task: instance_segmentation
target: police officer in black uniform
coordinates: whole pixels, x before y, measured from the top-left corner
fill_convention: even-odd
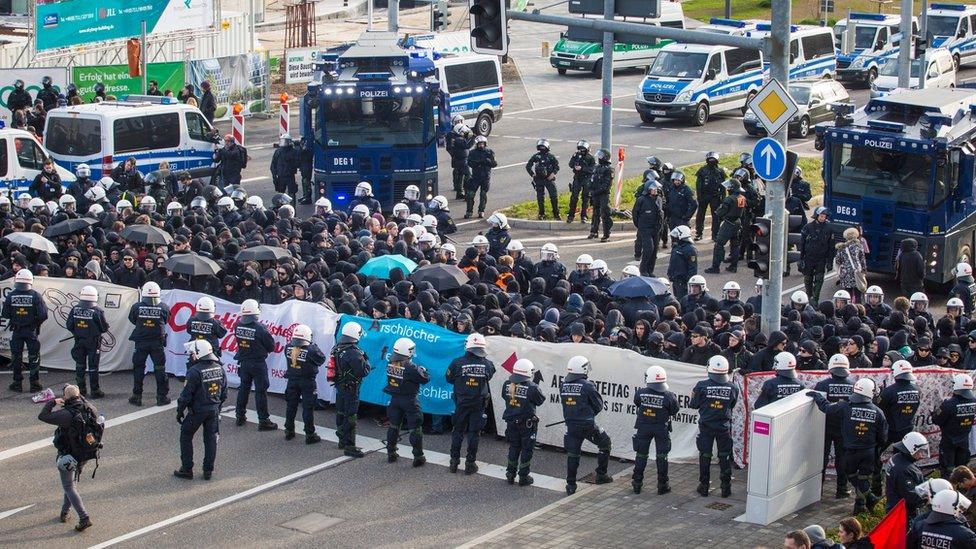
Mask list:
[[[41,101],[43,103],[44,111],[48,112],[58,107],[58,91],[53,86],[53,79],[49,76],[43,76],[41,82],[42,88],[38,93],[36,99]]]
[[[324,188],[315,188],[314,194],[312,189],[313,179],[313,167],[314,155],[312,147],[311,140],[302,138],[297,147],[299,150],[299,169],[300,171],[303,195],[298,204],[308,205],[313,203],[313,197],[324,197]]]
[[[78,303],[71,308],[66,323],[66,328],[72,335],[74,341],[71,353],[76,369],[76,380],[82,395],[87,395],[85,371],[87,370],[91,388],[91,394],[93,398],[101,398],[105,396],[104,392],[100,390],[99,377],[100,349],[102,335],[109,331],[109,324],[105,317],[103,310],[97,306],[98,296],[97,289],[93,286],[84,286],[80,292]]]
[[[558,160],[550,151],[550,145],[548,139],[539,139],[537,143],[537,152],[528,161],[525,167],[527,172],[532,178],[532,185],[536,192],[539,219],[545,219],[545,195],[548,191],[553,214],[553,218],[557,220],[561,219],[558,206],[558,199],[555,181],[559,168]]]
[[[461,121],[454,125],[452,133],[448,137],[446,144],[447,151],[451,157],[452,177],[457,200],[465,200],[465,187],[471,175],[468,163],[469,152],[475,143],[471,130]]]
[[[218,359],[221,357],[220,344],[220,340],[227,334],[227,330],[222,323],[214,318],[215,308],[215,303],[210,297],[204,296],[197,300],[195,312],[188,321],[186,330],[191,340],[198,339],[202,339],[207,341],[211,344],[214,354]]]
[[[540,255],[541,259],[535,266],[535,277],[542,278],[545,282],[545,293],[548,294],[554,289],[557,282],[566,278],[566,269],[564,265],[558,261],[558,249],[555,244],[547,243],[542,246]]]
[[[973,379],[969,374],[953,374],[953,395],[942,402],[939,408],[933,415],[933,423],[941,428],[942,434],[939,446],[939,464],[942,478],[948,478],[952,470],[959,465],[966,465],[970,459],[969,436],[976,418],[976,395],[973,391]]]
[[[635,426],[636,432],[633,438],[633,446],[636,454],[634,470],[632,477],[632,487],[635,494],[639,494],[642,488],[645,468],[649,457],[649,450],[652,440],[655,445],[658,495],[662,495],[670,492],[668,469],[668,454],[671,448],[670,433],[672,429],[672,419],[680,411],[676,395],[668,390],[666,371],[660,366],[651,366],[646,370],[645,377],[646,386],[637,389],[634,395],[634,401],[637,411]]]
[[[285,394],[286,410],[284,427],[286,441],[295,437],[295,418],[300,403],[302,410],[302,415],[307,444],[314,444],[320,442],[322,438],[315,432],[314,415],[314,405],[316,398],[316,377],[320,367],[327,359],[318,346],[312,342],[312,333],[309,326],[301,324],[294,328],[291,340],[285,349],[285,358],[288,366],[285,375],[287,381]]]
[[[715,152],[707,152],[706,157],[706,163],[696,173],[696,191],[698,206],[696,218],[696,229],[694,241],[702,240],[706,212],[710,207],[712,216],[711,231],[712,240],[716,239],[721,220],[717,215],[717,210],[725,195],[722,184],[727,178],[726,172],[719,164],[719,155]]]
[[[133,393],[128,402],[138,407],[142,405],[143,385],[147,358],[151,358],[156,382],[156,406],[166,405],[171,401],[168,396],[168,380],[165,368],[166,330],[170,312],[168,305],[159,302],[160,294],[159,285],[154,282],[147,282],[141,289],[142,299],[130,308],[127,320],[135,326],[128,340],[134,341],[133,364]]]
[[[581,223],[586,223],[588,219],[587,212],[589,204],[590,192],[589,188],[595,167],[596,161],[593,155],[589,153],[590,145],[585,139],[577,142],[577,151],[569,161],[569,166],[573,174],[573,180],[570,185],[570,196],[569,209],[567,217],[567,223],[572,223],[577,209],[578,200],[581,200],[580,219]]]
[[[40,344],[38,338],[41,325],[48,317],[48,310],[40,294],[32,289],[33,275],[29,269],[22,268],[14,274],[14,287],[4,299],[1,317],[5,319],[12,333],[10,341],[11,359],[13,374],[13,381],[8,388],[14,392],[23,392],[23,350],[27,347],[30,391],[35,392],[42,390],[39,378],[40,356]]]
[[[840,500],[849,496],[848,480],[843,467],[845,456],[842,435],[842,426],[839,416],[826,416],[822,482],[826,480],[826,471],[830,456],[831,446],[833,447],[835,468],[837,476],[835,497]],[[814,390],[825,393],[828,402],[832,403],[849,400],[853,390],[853,383],[849,378],[849,360],[844,354],[835,354],[829,360],[827,366],[830,377],[822,380],[815,385]]]
[[[279,426],[270,420],[267,402],[267,391],[270,385],[266,361],[269,354],[274,351],[274,340],[267,328],[258,321],[260,313],[258,302],[252,298],[242,301],[239,320],[234,330],[238,349],[234,358],[238,365],[238,373],[240,380],[235,411],[237,427],[246,424],[246,409],[253,382],[255,397],[255,403],[260,431],[276,430]]]
[[[933,548],[944,549],[971,549],[976,547],[976,535],[962,516],[972,503],[966,496],[950,489],[946,489],[935,494],[932,498],[932,509],[924,520],[916,520],[906,538],[905,547],[912,549],[920,548],[925,549]]]
[[[976,281],[975,283],[971,264],[960,262],[956,267],[954,271],[956,281],[949,293],[949,297],[957,297],[963,301],[965,315],[972,318],[974,310],[976,310]]]
[[[888,426],[882,410],[872,403],[875,391],[875,382],[869,378],[862,378],[855,383],[850,400],[829,403],[823,394],[813,391],[806,393],[812,397],[821,411],[841,421],[843,444],[846,454],[842,468],[855,487],[855,498],[854,515],[872,509],[880,499],[870,492],[870,479],[876,464],[876,451],[885,445]]]
[[[610,163],[610,152],[606,149],[599,149],[595,156],[597,164],[593,171],[592,178],[589,184],[590,200],[593,208],[591,229],[588,238],[592,239],[597,237],[599,229],[602,223],[603,233],[601,242],[609,241],[611,229],[613,225],[609,200],[610,193],[614,179],[614,170]]]
[[[691,190],[686,183],[686,179],[684,173],[680,171],[675,171],[670,175],[670,180],[662,183],[666,195],[665,210],[667,221],[667,226],[672,227],[683,225],[688,226],[691,220],[699,206]]]
[[[917,432],[911,431],[899,441],[894,444],[894,454],[885,466],[885,477],[886,513],[891,511],[899,501],[904,500],[907,514],[907,523],[911,524],[923,504],[923,498],[915,489],[925,480],[921,470],[917,464],[918,460],[926,456],[929,443],[925,436]]]
[[[25,84],[23,80],[17,79],[14,84],[14,88],[7,97],[7,107],[12,113],[20,110],[33,104],[33,99],[30,94],[25,88]]]
[[[722,497],[731,496],[732,456],[731,417],[739,396],[739,390],[729,379],[729,363],[721,354],[709,358],[707,369],[708,377],[695,385],[689,407],[699,410],[699,432],[696,442],[699,453],[699,484],[696,491],[703,497],[708,497],[710,482],[710,468],[713,446],[717,445]]]
[[[282,134],[273,155],[270,166],[274,187],[277,193],[287,193],[294,201],[297,194],[297,185],[296,176],[301,164],[300,151],[296,148],[290,135]],[[307,197],[311,190],[307,190],[303,192]]]
[[[832,232],[827,222],[827,209],[822,206],[815,208],[813,219],[801,229],[801,236],[798,248],[801,258],[798,269],[804,274],[804,289],[808,296],[817,303],[822,287],[826,270],[832,265],[835,246]]]
[[[691,277],[698,273],[697,251],[692,242],[692,234],[690,228],[686,225],[679,225],[672,229],[669,234],[672,240],[672,248],[667,273],[667,277],[672,285],[672,293],[675,298],[680,300],[688,294],[688,283]]]
[[[356,428],[358,420],[359,397],[360,385],[371,369],[366,355],[357,345],[363,335],[362,327],[357,322],[346,322],[341,328],[341,335],[332,351],[332,358],[335,364],[333,381],[336,388],[336,418],[338,446],[346,456],[359,458],[364,456],[362,451],[356,444]]]
[[[653,276],[656,263],[660,229],[664,221],[664,215],[661,194],[661,185],[655,179],[645,183],[645,193],[636,199],[632,212],[632,221],[637,230],[637,239],[640,244],[641,255],[640,272],[642,276]]]
[[[914,383],[915,378],[912,365],[906,360],[899,360],[892,364],[892,372],[894,379],[894,383],[888,385],[881,391],[879,405],[885,415],[888,427],[887,441],[896,442],[901,440],[914,429],[916,415],[920,406],[921,392]],[[874,481],[876,489],[880,483],[880,479],[877,474]],[[875,490],[877,496],[880,489]]]
[[[744,217],[748,204],[739,181],[733,178],[730,184],[730,194],[723,199],[715,215],[721,222],[717,235],[713,237],[714,243],[712,265],[703,272],[717,275],[721,265],[725,258],[725,247],[728,243],[730,247],[731,262],[726,272],[736,272],[740,247],[738,241]]]
[[[490,394],[489,383],[495,372],[495,365],[485,357],[487,341],[482,334],[475,332],[468,336],[465,343],[465,354],[451,362],[446,372],[446,380],[454,386],[453,395],[455,410],[452,420],[453,429],[450,456],[450,473],[456,473],[460,462],[460,452],[463,439],[467,436],[467,449],[464,472],[468,476],[478,471],[476,460],[480,432],[486,421],[486,406]]]
[[[604,408],[604,403],[595,385],[587,377],[590,370],[590,363],[586,357],[577,355],[569,359],[567,366],[567,374],[560,386],[560,395],[567,432],[564,438],[564,445],[567,455],[566,493],[570,495],[576,492],[577,471],[579,466],[581,448],[584,440],[588,440],[598,447],[598,460],[595,483],[600,484],[610,483],[613,479],[607,473],[610,453],[612,444],[609,435],[595,423],[595,418]]]
[[[806,210],[810,209],[808,204],[812,197],[811,185],[803,178],[801,169],[798,165],[794,170],[792,180],[790,184],[790,191],[786,201],[786,208],[791,215],[798,215],[802,217],[804,226],[807,221]]]
[[[497,166],[494,151],[488,148],[488,142],[485,136],[479,135],[474,138],[474,148],[470,151],[467,161],[471,174],[470,179],[465,186],[466,213],[463,218],[467,219],[472,218],[475,195],[480,192],[478,211],[478,217],[482,218],[487,204],[487,194],[490,188],[491,170]]]
[[[420,387],[430,381],[429,373],[424,367],[414,363],[412,359],[416,352],[416,345],[410,338],[400,338],[395,341],[392,353],[387,366],[387,384],[383,391],[392,396],[386,412],[390,424],[387,433],[387,459],[389,464],[398,460],[397,447],[401,428],[408,429],[413,455],[413,467],[421,467],[427,462],[423,452],[423,434],[422,427],[423,419],[418,398]]]
[[[775,402],[804,389],[804,385],[795,376],[796,358],[791,353],[783,351],[774,356],[774,370],[776,375],[764,382],[759,396],[754,405],[755,410],[771,403]]]
[[[227,379],[223,368],[210,343],[204,339],[190,340],[185,346],[190,361],[183,390],[177,400],[177,420],[181,425],[180,443],[181,451],[181,468],[173,472],[175,477],[186,479],[193,479],[193,438],[197,430],[202,426],[204,443],[203,478],[210,481],[213,472],[217,449],[220,410],[227,396]]]
[[[530,466],[536,440],[539,419],[535,413],[537,407],[545,403],[546,397],[533,379],[534,365],[529,359],[518,359],[512,367],[512,376],[503,384],[501,395],[505,402],[505,408],[502,419],[506,422],[505,438],[509,445],[506,473],[506,481],[513,485],[517,472],[520,486],[528,486],[534,482],[530,474]]]

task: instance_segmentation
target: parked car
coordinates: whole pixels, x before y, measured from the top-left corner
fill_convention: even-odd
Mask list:
[[[809,135],[812,127],[816,124],[833,118],[829,104],[850,102],[850,96],[848,92],[840,82],[830,79],[819,79],[789,82],[789,93],[799,107],[799,112],[789,121],[789,129],[790,135],[803,138]],[[761,126],[756,116],[750,109],[743,115],[743,124],[747,133],[752,136],[763,136],[767,134],[766,130]]]
[[[956,86],[957,73],[953,54],[946,48],[929,49],[925,55],[924,88],[952,88]],[[898,88],[898,69],[899,61],[898,57],[892,57],[881,68],[880,74],[871,87],[871,97],[873,98],[885,96]],[[922,72],[923,59],[916,59],[911,62],[909,89],[919,89],[919,77]]]

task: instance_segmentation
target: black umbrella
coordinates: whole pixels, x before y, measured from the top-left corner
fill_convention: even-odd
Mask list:
[[[98,222],[97,220],[89,218],[79,218],[75,219],[69,219],[55,224],[45,229],[42,234],[46,237],[55,237],[75,233],[83,230]]]
[[[291,257],[291,255],[288,250],[278,247],[263,245],[260,245],[242,250],[234,257],[238,261],[277,261],[281,259]]]
[[[609,288],[610,296],[627,298],[642,297],[650,297],[667,293],[667,286],[662,282],[655,278],[640,276],[636,276],[623,279],[612,284]]]
[[[173,240],[172,236],[165,231],[154,226],[143,224],[137,224],[131,225],[123,229],[119,234],[120,237],[129,241],[145,244],[162,245],[169,245]]]
[[[169,271],[190,276],[215,275],[222,270],[220,266],[211,259],[194,253],[187,253],[183,254],[177,254],[171,257],[164,262],[163,267]]]
[[[429,282],[438,291],[442,291],[456,289],[469,282],[469,277],[464,271],[455,265],[441,264],[433,264],[427,266],[421,267],[414,271],[409,278],[416,284],[423,281]]]

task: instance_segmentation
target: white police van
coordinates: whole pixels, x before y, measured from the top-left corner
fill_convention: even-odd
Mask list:
[[[976,59],[976,5],[950,4],[935,3],[930,5],[927,12],[926,29],[928,44],[930,48],[947,48],[951,54],[955,65],[957,69],[963,64],[973,63]]]
[[[748,100],[759,90],[763,83],[763,59],[759,50],[724,46],[712,46],[685,44],[670,44],[662,49],[637,89],[635,106],[643,122],[648,123],[659,117],[690,119],[695,126],[703,126],[712,114],[739,109],[744,111]]]
[[[790,52],[790,66],[789,79],[798,79],[832,77],[836,69],[837,61],[836,53],[833,46],[833,35],[831,29],[825,27],[792,25],[791,29]],[[747,36],[763,39],[769,37],[771,28],[770,23],[759,23],[753,31],[748,32]]]
[[[447,55],[436,57],[434,62],[441,88],[449,97],[450,117],[460,114],[467,120],[474,120],[472,128],[476,134],[488,136],[492,129],[493,123],[501,119],[503,108],[503,87],[500,62],[496,56],[471,54],[467,55]]]
[[[33,134],[24,130],[3,128],[0,121],[0,193],[13,197],[22,192],[26,192],[36,176],[42,171],[44,163],[51,157]],[[56,170],[61,179],[63,186],[70,186],[76,179],[73,173],[55,164]]]
[[[695,31],[726,35],[743,36],[749,32],[755,30],[759,22],[748,20],[740,20],[712,17],[708,24],[694,28]]]
[[[952,54],[945,48],[926,49],[924,59],[920,58],[911,61],[909,89],[919,89],[920,78],[924,79],[924,88],[954,88],[957,80],[957,73]],[[872,85],[871,92],[871,98],[883,97],[898,89],[899,60],[897,56],[889,57],[881,68],[879,76]]]
[[[900,16],[889,14],[851,13],[848,18],[838,22],[834,29],[834,35],[839,38],[840,52],[837,56],[837,80],[859,83],[869,87],[877,77],[881,67],[889,56],[897,55]],[[917,18],[912,17],[912,34],[917,34],[918,25]]]
[[[213,127],[196,107],[180,103],[175,98],[132,95],[121,101],[110,101],[54,109],[48,113],[44,134],[44,145],[58,164],[71,171],[79,164],[84,163],[90,166],[93,180],[109,173],[116,164],[134,156],[141,172],[148,173],[159,169],[160,162],[167,161],[173,171],[189,170],[194,177],[210,176],[212,172],[216,137]]]

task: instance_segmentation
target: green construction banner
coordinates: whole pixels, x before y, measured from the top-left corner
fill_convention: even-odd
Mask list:
[[[72,80],[78,88],[79,93],[85,102],[90,102],[94,96],[94,85],[99,82],[105,85],[105,95],[113,95],[120,99],[131,94],[143,94],[141,77],[130,77],[127,64],[118,65],[73,67],[72,72]],[[161,91],[172,90],[175,97],[185,84],[184,62],[166,62],[164,63],[150,63],[147,68],[147,81],[156,80]]]

